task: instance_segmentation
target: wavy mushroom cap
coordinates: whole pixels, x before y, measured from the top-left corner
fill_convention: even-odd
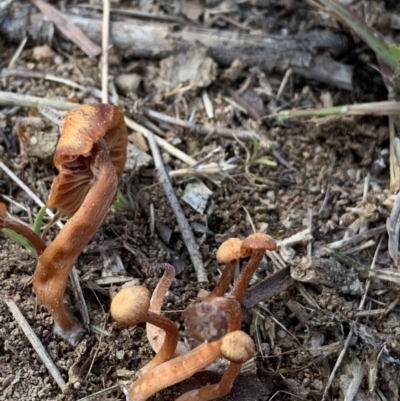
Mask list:
[[[199,302],[201,303],[191,304],[186,307],[184,313],[184,319],[186,328],[189,334],[195,339],[202,342],[207,341],[215,341],[223,337],[228,332],[228,317],[226,313],[215,306],[208,302]]]
[[[222,356],[226,359],[232,362],[239,363],[243,363],[251,359],[255,354],[255,347],[254,342],[250,336],[240,330],[236,330],[227,334],[222,338],[222,342],[220,351]]]
[[[81,105],[65,114],[61,123],[61,134],[54,157],[54,163],[59,172],[51,187],[51,191],[47,205],[51,207],[56,207],[60,211],[70,217],[77,211],[91,186],[91,182],[95,178],[96,168],[91,168],[91,164],[95,150],[94,145],[103,139],[109,151],[109,156],[118,176],[122,175],[126,159],[127,145],[127,130],[124,120],[124,116],[120,107],[98,103]]]
[[[253,250],[276,250],[277,246],[276,241],[270,236],[266,234],[262,233],[253,233],[243,240],[241,247],[241,257],[243,258],[251,255]]]
[[[216,258],[219,263],[228,263],[237,260],[241,257],[241,246],[243,241],[237,238],[230,238],[223,242],[220,246],[217,251]]]
[[[150,297],[149,292],[144,286],[132,286],[121,289],[112,300],[110,309],[111,315],[116,322],[123,326],[127,326],[127,327],[136,325],[141,322],[145,321],[150,305]]]

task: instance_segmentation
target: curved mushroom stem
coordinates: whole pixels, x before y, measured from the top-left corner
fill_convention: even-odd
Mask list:
[[[145,365],[138,373],[139,377],[144,375],[157,366],[165,362],[170,360],[173,356],[175,352],[177,346],[179,333],[177,327],[173,321],[158,314],[149,311],[146,315],[145,320],[146,322],[158,327],[164,331],[164,335],[163,342],[160,348],[157,353],[152,360]]]
[[[113,200],[117,187],[118,180],[115,168],[111,162],[105,141],[102,139],[95,144],[89,156],[93,157],[91,168],[94,174],[94,181],[78,211],[73,215],[53,241],[40,256],[33,278],[33,288],[37,297],[49,310],[54,320],[56,331],[65,338],[71,342],[75,341],[80,329],[71,312],[63,303],[64,294],[69,274],[71,270],[84,248],[100,227]]]
[[[208,401],[225,396],[231,391],[234,381],[239,374],[240,373],[242,364],[240,363],[230,362],[230,363],[227,369],[224,373],[219,383],[214,384],[205,386],[199,389],[194,390],[184,393],[174,401]]]
[[[39,257],[46,248],[46,244],[44,242],[34,231],[24,224],[19,222],[8,215],[5,204],[0,202],[0,229],[5,228],[12,230],[26,238],[34,247]]]
[[[255,271],[258,267],[265,253],[265,248],[260,250],[253,250],[250,258],[246,265],[243,269],[238,278],[230,294],[232,296],[240,303],[242,301],[244,294]]]
[[[159,365],[137,380],[130,386],[129,392],[127,398],[128,401],[144,401],[159,391],[182,381],[190,377],[198,371],[204,368],[210,364],[221,355],[220,351],[222,340],[218,340],[210,343],[204,343],[185,354]]]
[[[170,263],[162,263],[158,264],[145,264],[145,270],[150,271],[161,269],[165,271],[159,282],[154,290],[150,300],[150,306],[149,311],[159,315],[161,314],[161,308],[165,297],[171,284],[175,277],[175,269]],[[152,348],[157,354],[163,345],[165,337],[165,331],[161,328],[151,324],[148,322],[146,325],[146,334]],[[182,355],[190,350],[189,346],[182,342],[178,342],[175,346],[175,356]]]

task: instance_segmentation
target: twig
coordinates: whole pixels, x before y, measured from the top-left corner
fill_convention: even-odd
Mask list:
[[[125,121],[127,126],[133,130],[142,133],[147,139],[150,134],[153,135],[157,144],[169,153],[182,161],[190,166],[191,166],[197,163],[197,161],[189,156],[185,153],[174,147],[161,137],[154,135],[151,131],[127,117],[125,117]]]
[[[0,91],[0,105],[9,106],[19,106],[32,108],[36,108],[41,105],[55,108],[61,110],[70,110],[76,107],[77,105],[76,103],[68,102],[61,100],[53,98],[44,98],[22,94],[18,94],[10,92]]]
[[[68,102],[52,98],[43,98],[29,95],[17,94],[10,92],[0,91],[0,105],[13,106],[18,106],[36,108],[43,106],[51,107],[60,110],[70,110],[76,107],[77,103]],[[196,164],[197,161],[178,149],[174,147],[165,140],[155,135],[156,142],[166,151],[190,166]],[[126,116],[125,118],[126,125],[133,130],[141,133],[146,137],[150,131]]]
[[[78,302],[83,321],[86,326],[89,325],[90,321],[89,315],[86,303],[83,294],[82,289],[80,285],[79,276],[75,267],[71,271],[71,279],[73,286],[75,295]],[[4,163],[0,161],[0,168],[22,189],[41,207],[45,206],[44,202],[36,196],[36,194],[19,179]],[[48,209],[46,209],[46,213],[50,218],[54,218],[55,214]],[[60,229],[63,228],[63,224],[58,220],[57,224]]]
[[[13,300],[9,299],[4,299],[4,301],[8,307],[12,314],[14,318],[20,326],[24,333],[52,376],[62,391],[65,389],[66,383],[60,373],[56,366],[52,360],[41,342],[24,317],[18,307]]]
[[[160,21],[165,22],[183,22],[182,18],[176,16],[170,15],[156,14],[153,12],[149,13],[136,10],[132,9],[120,8],[111,8],[111,13],[119,14],[123,15],[127,15],[135,18]],[[97,10],[101,10],[103,8],[99,5],[87,4],[77,4],[77,7],[82,8]]]
[[[202,262],[198,247],[192,232],[170,182],[162,161],[160,153],[153,134],[150,132],[147,137],[152,153],[159,181],[162,185],[171,207],[175,215],[184,241],[196,272],[198,281],[201,282],[207,282],[207,275]]]
[[[20,43],[18,47],[10,61],[8,65],[9,69],[10,67],[11,69],[20,56],[28,40],[28,37],[24,37]]]
[[[389,218],[387,222],[388,238],[389,236],[388,247],[389,253],[393,260],[397,263],[398,261],[398,248],[399,242],[400,220],[400,191],[396,196],[395,202]]]
[[[70,19],[57,9],[43,0],[30,0],[41,12],[46,17],[56,26],[65,37],[69,39],[79,47],[87,56],[91,57],[95,57],[101,53],[101,49],[94,42],[88,38],[78,26],[73,23]]]
[[[286,110],[278,113],[278,120],[282,121],[293,118],[303,118],[320,117],[346,115],[372,115],[376,116],[389,115],[400,115],[400,102],[392,101],[382,101],[380,102],[362,103],[360,104],[336,106],[318,109],[310,109],[304,110],[300,109]]]
[[[65,78],[39,71],[20,68],[15,69],[9,68],[3,68],[0,73],[0,77],[6,77],[17,76],[27,78],[42,79],[63,84],[64,85],[72,87],[81,91],[85,94],[89,94],[101,100],[102,96],[102,91],[94,87],[90,87],[81,85],[71,80]],[[109,100],[115,104],[116,100],[113,96],[109,96]]]
[[[287,83],[293,72],[292,69],[288,68],[286,71],[284,76],[279,87],[276,97],[277,101],[280,98],[285,88]]]
[[[386,225],[382,225],[367,231],[361,234],[354,235],[354,236],[333,242],[327,245],[326,244],[326,248],[331,249],[339,249],[343,247],[357,243],[367,239],[370,237],[380,234],[384,233],[386,230]]]
[[[248,131],[242,130],[237,130],[221,127],[209,127],[193,123],[193,122],[183,120],[166,115],[155,111],[150,109],[144,109],[143,111],[146,116],[152,119],[179,126],[190,130],[196,133],[213,137],[223,137],[227,138],[232,139],[238,138],[245,141],[251,141],[255,136],[258,140],[260,138],[256,133]]]
[[[108,55],[109,45],[110,13],[110,0],[103,0],[103,14],[102,37],[102,55],[101,59],[102,73],[101,77],[102,89],[102,103],[108,104]]]
[[[82,398],[76,401],[96,401],[101,399],[100,395],[101,396],[108,394],[120,388],[120,385],[116,384],[118,385],[114,385],[106,389],[101,390],[97,392]]]
[[[399,154],[400,142],[399,138],[395,137],[396,133],[395,123],[393,117],[389,116],[389,123],[390,145],[390,154],[389,158],[390,162],[390,187],[392,191],[397,192],[400,188],[400,163]]]

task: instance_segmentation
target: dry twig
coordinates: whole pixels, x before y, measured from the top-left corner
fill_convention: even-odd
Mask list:
[[[101,49],[84,34],[82,30],[78,27],[66,16],[57,9],[43,0],[30,0],[50,21],[54,23],[64,36],[69,39],[73,42],[86,54],[90,57],[95,57],[101,53]]]
[[[102,99],[102,103],[108,103],[108,73],[109,69],[108,62],[109,38],[109,33],[110,11],[110,0],[103,0],[103,14],[102,37],[102,48],[101,67]]]
[[[4,299],[4,301],[10,310],[15,319],[18,323],[26,336],[35,350],[46,367],[62,391],[65,389],[66,383],[60,373],[56,366],[52,360],[41,342],[24,317],[18,307],[13,300],[9,299]]]
[[[196,272],[198,281],[201,282],[207,282],[207,275],[202,262],[201,256],[199,252],[198,246],[188,223],[170,182],[162,161],[160,153],[153,134],[149,133],[147,137],[152,153],[156,169],[159,182],[161,183],[168,200],[175,215],[184,241]]]

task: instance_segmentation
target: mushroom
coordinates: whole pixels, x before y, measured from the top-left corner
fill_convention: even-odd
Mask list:
[[[114,320],[121,325],[129,327],[134,326],[142,322],[146,322],[161,328],[166,333],[164,341],[161,347],[153,359],[144,366],[137,375],[142,376],[160,364],[171,359],[174,354],[177,344],[179,334],[176,325],[169,319],[156,313],[149,311],[150,303],[150,297],[149,292],[144,286],[130,286],[120,290],[112,300],[110,312]]]
[[[250,256],[250,258],[240,274],[230,294],[232,296],[239,302],[241,302],[245,292],[254,273],[262,259],[266,250],[276,250],[277,245],[274,239],[269,235],[262,233],[255,233],[248,236],[241,244],[241,257],[244,258]]]
[[[175,277],[175,267],[168,263],[160,263],[156,264],[144,263],[143,266],[147,274],[159,269],[164,270],[164,273],[152,294],[150,301],[149,311],[160,315],[162,304],[170,286]],[[149,323],[146,323],[146,334],[152,348],[157,354],[165,340],[165,331],[160,328]],[[182,342],[178,341],[175,351],[174,356],[180,355],[190,350],[189,345]]]
[[[176,399],[176,401],[190,401],[194,400],[199,401],[207,401],[222,397],[226,395],[231,391],[234,381],[240,372],[242,364],[252,358],[255,354],[255,346],[251,337],[242,331],[238,330],[227,334],[223,339],[220,350],[222,356],[230,362],[230,364],[221,379],[219,383],[205,386],[199,389],[190,391],[185,393]]]
[[[7,213],[5,204],[0,202],[0,229],[7,229],[12,230],[18,234],[24,237],[32,244],[35,249],[37,254],[41,255],[46,248],[46,245],[43,241],[34,231],[24,224],[14,219]]]
[[[221,339],[211,342],[205,342],[187,353],[162,364],[156,367],[130,385],[127,401],[144,401],[161,390],[171,386],[189,378],[194,374],[207,366],[221,356],[240,364],[242,361],[250,359],[254,354],[254,344],[251,338],[243,332],[239,331],[235,331],[225,335]],[[225,391],[229,392],[231,387],[228,380],[230,378],[225,378],[221,392]],[[179,398],[179,401],[183,396],[185,400],[202,400],[202,398],[185,397],[187,393]],[[212,398],[205,398],[203,399],[210,399],[221,397],[216,391]],[[201,395],[203,389],[199,389],[194,392]],[[236,347],[237,355],[231,347]],[[243,342],[238,342],[241,338]],[[227,376],[228,370],[224,376]],[[242,357],[246,354],[246,358]]]
[[[241,250],[242,240],[235,238],[230,238],[222,243],[217,252],[216,256],[217,262],[226,264],[225,269],[224,269],[219,281],[212,291],[205,299],[205,302],[215,297],[221,297],[225,294],[234,275],[234,274],[238,259],[241,257]]]
[[[62,302],[69,274],[80,254],[99,228],[115,196],[119,177],[122,173],[126,158],[127,130],[121,109],[115,106],[100,104],[89,104],[80,106],[65,114],[61,126],[61,134],[54,157],[54,163],[59,172],[52,185],[47,206],[56,208],[70,218],[54,240],[40,256],[33,278],[33,289],[40,302],[48,308],[55,322],[55,331],[70,342],[74,342],[81,331],[80,325],[76,322],[71,312]]]

